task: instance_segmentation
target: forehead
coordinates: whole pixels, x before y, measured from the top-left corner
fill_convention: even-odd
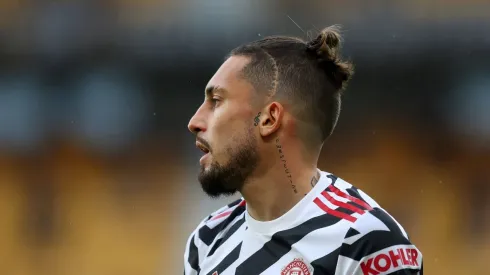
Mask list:
[[[253,88],[249,81],[242,77],[242,70],[250,61],[249,57],[239,56],[232,56],[223,63],[213,76],[208,83],[207,88],[214,87],[218,87],[223,90],[224,90],[231,96],[241,96],[249,95]]]

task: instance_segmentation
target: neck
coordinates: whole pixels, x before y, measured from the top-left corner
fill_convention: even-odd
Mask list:
[[[287,150],[278,142],[272,155],[277,158],[273,166],[257,172],[252,178],[248,180],[246,185],[241,192],[242,195],[247,202],[248,213],[255,219],[261,221],[270,221],[278,218],[295,206],[318,182],[320,175],[316,166],[316,161],[306,161],[291,150]]]

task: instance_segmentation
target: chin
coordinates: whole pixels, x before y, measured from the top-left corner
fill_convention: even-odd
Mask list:
[[[221,163],[212,158],[211,155],[205,155],[201,160],[201,169],[199,175],[199,181],[202,187],[203,191],[211,197],[229,196],[233,195],[242,190],[245,183],[258,165],[259,159],[256,143],[251,134],[249,138],[244,138],[242,142],[225,149],[224,151],[229,153],[227,158],[228,160]]]
[[[204,192],[208,195],[213,198],[217,198],[223,196],[230,196],[235,194],[238,190],[242,182],[242,178],[236,178],[237,174],[237,171],[226,165],[224,166],[216,162],[206,164],[202,164],[199,174],[199,181]]]
[[[212,161],[213,160],[209,157],[211,156],[208,156],[200,162],[200,165],[201,169],[207,171],[213,168],[214,167],[219,167],[221,166],[217,163]]]

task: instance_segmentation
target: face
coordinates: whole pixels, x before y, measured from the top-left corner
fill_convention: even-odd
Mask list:
[[[240,76],[240,72],[249,61],[247,58],[233,56],[224,62],[209,82],[206,88],[204,101],[189,122],[189,130],[196,135],[196,146],[202,150],[204,155],[200,160],[201,169],[198,178],[204,191],[211,197],[218,197],[224,195],[231,195],[241,190],[248,178],[254,171],[259,161],[257,145],[257,138],[254,132],[254,111],[250,103],[253,95],[253,86]]]

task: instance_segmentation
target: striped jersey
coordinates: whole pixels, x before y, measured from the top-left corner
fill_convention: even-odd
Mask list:
[[[255,220],[248,214],[246,200],[240,199],[220,209],[204,219],[190,236],[187,242],[184,258],[184,275],[234,275],[371,275],[394,274],[423,274],[422,254],[418,248],[412,244],[404,228],[371,198],[363,192],[345,181],[329,173],[321,171],[320,180],[306,196],[284,215],[274,220],[265,222]]]

